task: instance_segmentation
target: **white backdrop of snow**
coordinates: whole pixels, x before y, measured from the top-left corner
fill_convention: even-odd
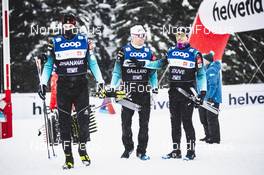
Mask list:
[[[149,126],[149,142],[147,152],[152,158],[148,161],[142,161],[137,159],[134,152],[128,160],[119,159],[123,150],[123,146],[121,140],[121,122],[119,113],[112,115],[97,113],[98,132],[91,135],[92,141],[88,143],[87,149],[92,161],[91,167],[82,167],[77,152],[77,146],[73,147],[76,168],[68,171],[64,171],[60,168],[64,161],[64,158],[61,146],[56,147],[57,157],[50,160],[47,159],[46,147],[42,137],[37,136],[38,129],[43,123],[42,119],[34,119],[14,120],[14,137],[10,139],[0,140],[0,165],[1,175],[36,175],[57,175],[64,174],[75,175],[89,174],[93,175],[112,174],[118,175],[124,174],[128,175],[143,174],[162,174],[166,173],[171,174],[216,174],[235,174],[246,175],[250,174],[259,175],[263,174],[264,169],[263,165],[264,159],[264,126],[263,128],[264,119],[263,115],[264,111],[263,105],[259,105],[241,108],[227,109],[223,109],[220,114],[221,138],[221,144],[217,145],[210,145],[197,141],[196,153],[198,157],[193,161],[188,162],[181,160],[162,160],[161,156],[171,151],[171,134],[169,113],[157,112],[151,114]],[[197,140],[204,136],[202,127],[200,123],[197,110],[195,110],[193,117]],[[135,147],[137,144],[138,122],[138,115],[136,114],[133,119],[133,128]],[[186,146],[182,143],[182,151],[185,156]],[[185,135],[183,134],[182,142],[185,143]]]

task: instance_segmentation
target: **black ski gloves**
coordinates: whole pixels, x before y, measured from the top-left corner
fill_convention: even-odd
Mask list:
[[[48,58],[47,57],[45,54],[41,54],[38,56],[38,60],[39,58],[41,60],[41,64],[45,64],[46,63]]]
[[[117,54],[117,60],[120,60],[118,61],[123,60],[124,56],[124,53],[122,49],[120,49]]]
[[[206,91],[201,91],[199,95],[198,94],[198,98],[196,102],[198,105],[202,105],[205,97],[206,95]]]
[[[46,99],[46,96],[47,86],[43,84],[39,86],[38,94],[41,99],[44,100]]]
[[[106,96],[105,86],[104,83],[99,83],[97,87],[97,93],[99,98],[105,98]]]
[[[130,64],[137,66],[135,67],[140,67],[138,68],[144,67],[145,63],[145,61],[140,61],[135,58],[131,58],[130,60]]]
[[[158,94],[158,88],[154,88],[153,90],[152,88],[152,93],[154,94]]]

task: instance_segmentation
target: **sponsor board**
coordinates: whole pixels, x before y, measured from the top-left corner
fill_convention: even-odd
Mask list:
[[[206,0],[201,3],[198,13],[204,26],[211,31],[217,34],[223,34],[248,31],[262,29],[264,28],[264,23],[259,21],[261,21],[264,19],[264,0],[210,0]]]
[[[223,86],[223,102],[220,108],[225,109],[237,107],[242,107],[250,105],[264,105],[264,84],[254,84],[250,85],[233,85]],[[43,117],[43,109],[42,100],[38,97],[37,93],[24,93],[20,94],[16,93],[12,94],[13,106],[13,118],[15,119],[28,118]],[[159,111],[169,112],[168,89],[160,89],[158,95],[156,99],[158,99],[152,107],[152,112]],[[90,97],[90,103],[96,106],[100,106],[104,100],[93,97]],[[113,107],[117,113],[120,113],[120,105],[113,103]],[[49,102],[50,94],[47,94],[47,101],[46,99],[47,106],[49,106]],[[50,112],[49,107],[47,112]]]

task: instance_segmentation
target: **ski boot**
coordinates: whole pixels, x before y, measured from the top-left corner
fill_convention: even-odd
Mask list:
[[[149,160],[150,158],[148,155],[141,153],[136,152],[138,153],[136,154],[139,159],[145,161],[145,160]]]
[[[125,150],[121,156],[121,158],[125,158],[128,159],[133,151],[135,149],[129,149],[131,150],[126,149]]]
[[[66,154],[65,156],[66,158],[65,163],[62,167],[64,170],[69,169],[75,168],[74,167],[74,160],[72,154]]]
[[[206,142],[208,139],[209,138],[205,136],[205,137],[200,139],[200,141],[202,141]]]
[[[206,141],[206,143],[212,144],[217,143],[215,144],[220,144],[220,140],[218,139],[214,139],[208,138]]]
[[[187,150],[187,153],[184,159],[185,160],[192,160],[196,157],[195,152],[194,150]]]
[[[164,159],[172,159],[170,158],[177,159],[181,159],[182,158],[181,151],[179,148],[178,150],[174,150],[170,153],[162,157]]]
[[[81,156],[80,154],[80,156],[82,162],[85,166],[89,166],[91,163],[90,156],[89,158],[88,154],[84,155]]]
[[[80,143],[79,146],[78,150],[80,157],[80,158],[82,162],[85,166],[89,166],[91,164],[91,160],[86,151],[86,144],[84,143]]]

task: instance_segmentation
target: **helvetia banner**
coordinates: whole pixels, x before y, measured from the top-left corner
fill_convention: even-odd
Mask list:
[[[200,17],[201,21],[205,27],[214,33],[219,34],[223,34],[248,31],[253,30],[264,29],[264,23],[263,21],[264,17],[264,0],[204,0],[201,4],[198,13]]]

